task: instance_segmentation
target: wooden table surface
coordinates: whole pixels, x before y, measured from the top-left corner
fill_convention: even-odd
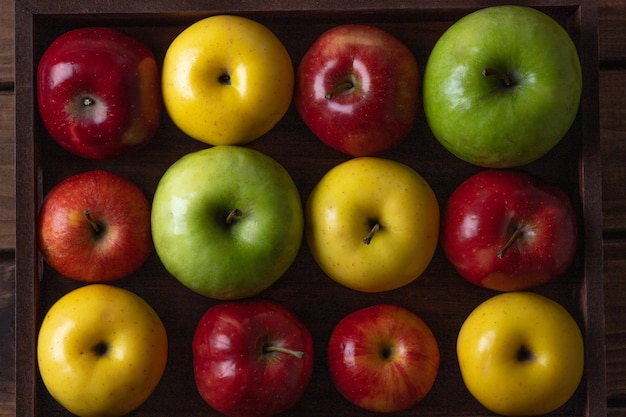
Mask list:
[[[608,416],[626,416],[626,70],[626,0],[599,0],[600,119],[602,152],[604,253],[607,399]],[[14,262],[15,250],[15,177],[14,158],[15,154],[14,99],[14,31],[13,2],[9,0],[0,0],[0,417],[15,416],[15,333],[14,292],[15,270]]]

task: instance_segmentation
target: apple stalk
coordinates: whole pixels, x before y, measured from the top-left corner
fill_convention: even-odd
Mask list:
[[[305,353],[303,351],[295,350],[278,346],[270,345],[264,345],[262,349],[263,354],[274,353],[274,352],[283,353],[289,354],[299,359],[303,357]]]
[[[482,72],[483,76],[495,76],[501,79],[507,87],[512,85],[512,81],[508,74],[504,71],[498,69],[492,68],[485,68]]]
[[[324,97],[325,97],[325,99],[329,100],[338,95],[342,93],[348,92],[354,88],[354,82],[349,80],[342,82],[333,89],[326,93]]]
[[[243,216],[243,212],[239,209],[235,208],[230,212],[229,213],[226,218],[226,224],[230,225],[234,221],[237,219],[242,217]]]
[[[363,243],[367,245],[369,245],[370,244],[373,237],[380,229],[380,224],[378,223],[376,223],[370,230],[366,237],[362,240]]]
[[[100,233],[101,229],[99,224],[91,217],[91,214],[89,209],[83,210],[83,214],[86,219],[96,234]]]
[[[499,259],[503,259],[503,258],[510,247],[515,243],[518,238],[520,238],[524,231],[520,228],[516,228],[502,248],[498,251],[497,256]]]

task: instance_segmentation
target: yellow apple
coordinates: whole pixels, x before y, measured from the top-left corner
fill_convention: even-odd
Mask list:
[[[288,52],[276,35],[261,23],[242,17],[226,15],[216,15],[197,21],[182,31],[170,44],[165,55],[162,70],[162,93],[165,107],[173,122],[187,135],[212,145],[241,145],[251,142],[269,131],[280,121],[290,106],[294,88],[294,68]]]
[[[165,328],[157,314],[146,301],[128,290],[104,284],[92,284],[74,290],[61,297],[48,311],[42,322],[38,338],[37,354],[39,369],[45,386],[54,399],[72,413],[82,417],[113,417],[125,415],[143,404],[159,382],[166,366],[168,345]]]
[[[421,275],[429,264],[437,246],[440,216],[439,204],[432,189],[422,176],[409,166],[396,161],[375,157],[359,157],[339,164],[326,173],[312,191],[307,201],[305,211],[305,236],[313,257],[328,276],[346,287],[365,292],[378,292],[392,290],[409,284]]]
[[[507,416],[530,416],[546,414],[560,407],[572,397],[581,380],[584,366],[584,345],[581,332],[576,322],[562,305],[544,296],[529,292],[510,292],[497,295],[480,304],[465,320],[458,335],[457,344],[457,354],[463,381],[470,392],[480,403],[493,412]]]

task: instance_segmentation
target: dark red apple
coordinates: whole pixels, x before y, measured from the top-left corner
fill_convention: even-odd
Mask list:
[[[135,184],[116,174],[100,170],[95,170],[74,175],[65,179],[50,190],[43,202],[40,210],[38,222],[38,241],[41,254],[48,263],[61,274],[69,278],[86,282],[104,282],[126,277],[138,269],[145,261],[153,249],[150,225],[150,204],[141,190]]]
[[[198,323],[193,340],[193,365],[197,389],[204,400],[213,408],[229,417],[266,417],[275,415],[292,407],[303,395],[311,377],[313,365],[313,346],[311,334],[291,310],[276,302],[258,299],[226,302],[210,307]]]
[[[432,387],[437,377],[440,360],[439,348],[434,335],[425,322],[413,312],[398,306],[387,304],[379,304],[350,313],[337,324],[331,335],[328,345],[328,361],[331,377],[339,392],[348,400],[359,407],[376,412],[396,412],[413,407],[425,397]]]
[[[407,136],[417,117],[419,105],[419,72],[415,57],[403,42],[385,31],[369,25],[346,24],[334,27],[322,34],[313,44],[303,57],[297,69],[294,98],[296,107],[304,122],[321,141],[342,152],[355,156],[370,156],[381,153],[393,147]]]
[[[560,188],[547,184],[539,178],[518,170],[484,170],[472,176],[459,185],[447,200],[442,218],[441,245],[449,261],[464,278],[479,286],[501,291],[523,290],[555,280],[566,271],[573,261],[577,246],[577,218],[570,199]]]
[[[161,103],[159,70],[153,52],[142,42],[114,29],[99,27],[90,27],[71,30],[56,38],[45,51],[39,62],[37,76],[37,98],[40,117],[49,134],[65,149],[79,156],[92,159],[113,158],[145,146],[155,134],[160,121]]]

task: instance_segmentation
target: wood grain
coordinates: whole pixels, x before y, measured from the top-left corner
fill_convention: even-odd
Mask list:
[[[604,247],[605,266],[604,270],[605,280],[605,299],[607,307],[605,318],[607,375],[607,396],[610,403],[614,401],[626,407],[626,327],[624,317],[626,310],[626,297],[624,297],[624,288],[626,288],[626,256],[626,239],[606,241]]]
[[[15,151],[15,132],[14,103],[14,96],[13,91],[0,91],[0,200],[0,251],[12,251],[15,247],[15,224],[16,220],[15,201],[15,167],[14,163]]]
[[[0,344],[0,417],[4,417],[15,416],[15,346],[14,315],[15,299],[14,295],[15,265],[12,254],[0,254],[0,340],[3,340]]]
[[[5,0],[0,0],[0,88],[7,88],[7,86],[12,86],[14,79],[14,15],[13,11],[14,7],[13,1]],[[2,106],[0,109],[4,109]]]
[[[626,68],[622,70],[605,70],[600,73],[600,125],[601,131],[603,203],[604,231],[613,234],[626,232],[626,187],[624,182],[626,177]]]
[[[0,251],[13,251],[15,247],[15,179],[14,156],[15,139],[14,98],[13,90],[14,82],[14,6],[12,1],[6,0],[0,0]]]
[[[625,4],[624,0],[600,0],[598,4],[598,11],[600,23],[599,42],[599,56],[601,61],[608,62],[622,62],[626,61],[626,17]]]

